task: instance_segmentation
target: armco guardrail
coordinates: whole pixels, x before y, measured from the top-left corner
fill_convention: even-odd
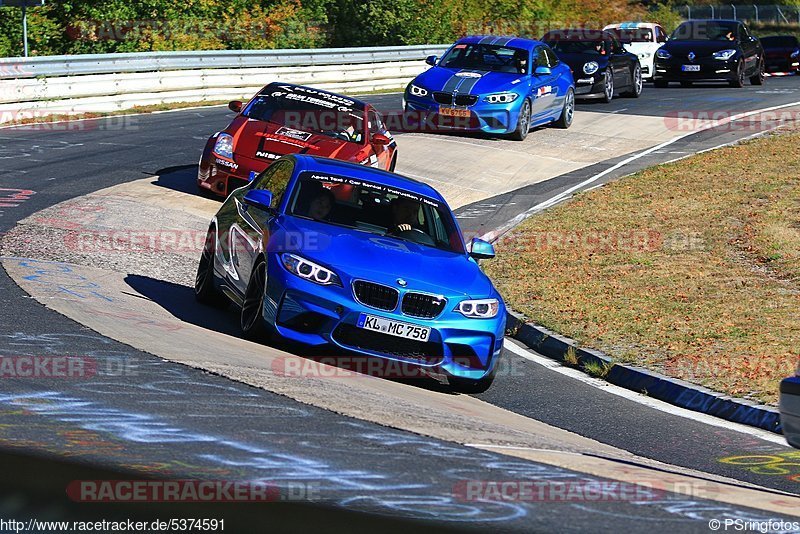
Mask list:
[[[0,59],[0,123],[40,115],[56,113],[107,112],[139,106],[168,103],[223,100],[249,97],[255,91],[272,80],[311,85],[333,91],[363,92],[399,88],[426,68],[423,59],[429,55],[440,55],[447,47],[443,45],[417,46],[331,49],[163,52]]]

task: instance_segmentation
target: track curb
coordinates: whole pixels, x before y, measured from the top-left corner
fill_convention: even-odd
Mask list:
[[[614,362],[612,358],[600,351],[580,347],[576,341],[551,331],[541,326],[529,323],[516,313],[508,312],[507,319],[507,335],[544,356],[573,367],[583,368],[587,364],[601,365],[609,368],[608,374],[603,379],[610,383],[634,391],[679,407],[714,416],[733,422],[751,426],[776,433],[782,434],[779,409],[742,399],[734,398],[690,383],[641,368]],[[573,350],[577,365],[566,361],[565,356]]]

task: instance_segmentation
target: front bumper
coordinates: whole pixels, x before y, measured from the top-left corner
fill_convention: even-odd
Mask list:
[[[439,114],[441,105],[433,100],[431,96],[419,97],[406,92],[405,97],[405,108],[406,114],[416,114],[420,128],[426,131],[462,131],[483,132],[491,134],[508,134],[515,130],[524,98],[519,97],[513,102],[506,104],[490,104],[479,98],[477,103],[471,106],[455,107],[469,112],[469,117],[452,117]]]
[[[599,71],[592,75],[584,75],[575,79],[575,96],[582,98],[596,98],[603,97],[605,93],[604,75]]]
[[[738,58],[726,61],[705,58],[691,62],[686,59],[671,58],[667,60],[656,59],[654,65],[654,80],[669,81],[731,81],[737,79],[738,71]],[[695,65],[700,67],[698,71],[682,71],[682,65]]]
[[[505,326],[505,309],[503,305],[494,319],[469,319],[453,311],[456,303],[448,301],[447,306],[440,316],[434,319],[421,319],[402,315],[399,311],[387,312],[362,305],[354,299],[349,283],[344,281],[346,287],[334,286],[321,286],[302,279],[286,271],[274,255],[268,262],[268,286],[264,309],[264,316],[270,327],[274,328],[280,336],[294,342],[312,346],[331,346],[362,355],[377,357],[470,379],[481,379],[493,370],[502,351]],[[358,328],[357,322],[361,313],[432,328],[428,342],[420,342]]]
[[[767,57],[765,61],[765,71],[770,73],[779,72],[796,72],[800,70],[800,57],[792,58],[785,57],[775,58]]]
[[[800,376],[783,379],[780,385],[780,402],[781,422],[784,434],[789,444],[796,448],[800,448]]]

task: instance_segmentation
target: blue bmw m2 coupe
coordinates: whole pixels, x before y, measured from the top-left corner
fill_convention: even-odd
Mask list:
[[[506,312],[503,300],[476,261],[495,256],[491,244],[474,238],[468,248],[453,214],[442,196],[429,185],[389,172],[330,159],[291,154],[278,160],[246,186],[232,192],[211,222],[196,276],[195,293],[199,302],[226,307],[231,301],[241,309],[241,326],[247,338],[266,339],[276,336],[310,346],[333,346],[362,355],[393,360],[445,376],[454,390],[471,393],[485,391],[494,379],[503,345]]]

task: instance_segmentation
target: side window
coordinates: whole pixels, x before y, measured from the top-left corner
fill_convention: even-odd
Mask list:
[[[384,130],[383,125],[379,115],[373,110],[370,110],[368,114],[369,129],[370,133],[380,133]]]
[[[559,61],[557,57],[553,51],[549,47],[545,46],[543,47],[547,62],[549,67],[552,68],[558,65]]]
[[[250,189],[257,190],[267,190],[271,192],[273,196],[273,207],[279,206],[284,193],[292,176],[294,165],[292,161],[288,160],[282,160],[274,163],[254,179]]]
[[[738,27],[738,38],[740,42],[745,42],[749,40],[749,36],[745,27],[741,23]]]
[[[666,34],[662,27],[658,26],[656,26],[656,38],[657,42],[662,43],[667,41],[666,36]]]

